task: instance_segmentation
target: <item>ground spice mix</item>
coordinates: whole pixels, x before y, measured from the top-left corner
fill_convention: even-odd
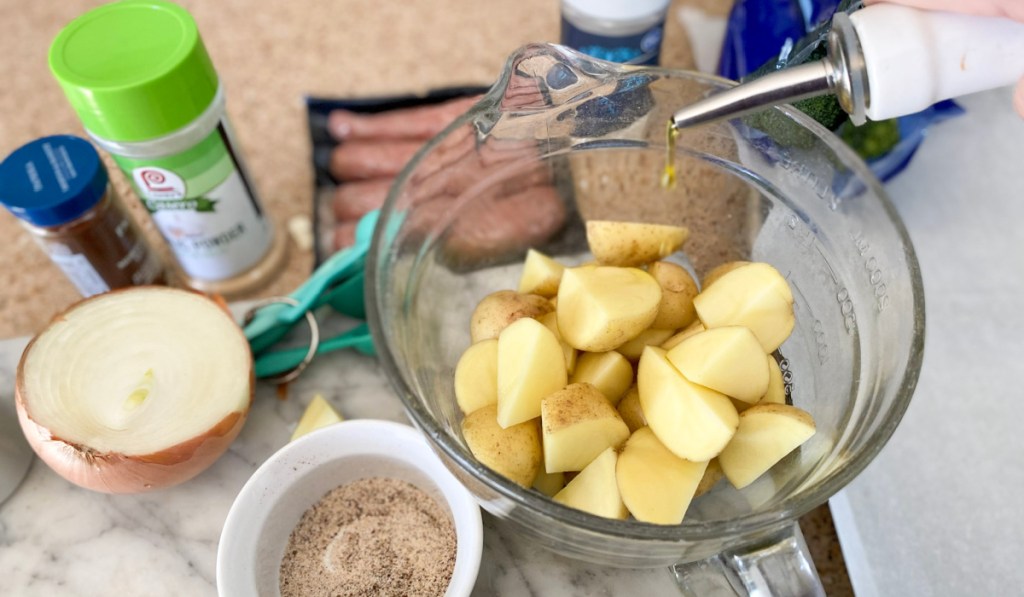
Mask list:
[[[282,597],[303,596],[443,596],[450,582],[456,557],[456,537],[451,519],[436,501],[411,483],[397,479],[375,477],[362,479],[336,488],[305,512],[290,537],[280,571]]]

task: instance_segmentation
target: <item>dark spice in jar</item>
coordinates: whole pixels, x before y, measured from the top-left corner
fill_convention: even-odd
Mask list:
[[[85,297],[127,286],[165,283],[163,265],[147,244],[138,228],[116,196],[97,152],[87,141],[73,136],[60,135],[43,138],[21,147],[0,164],[0,202],[15,215],[37,243]]]
[[[290,536],[280,570],[280,588],[282,597],[323,595],[359,597],[382,596],[443,596],[450,582],[456,557],[456,538],[453,522],[437,501],[411,483],[394,478],[372,477],[358,480],[333,489],[305,512]]]

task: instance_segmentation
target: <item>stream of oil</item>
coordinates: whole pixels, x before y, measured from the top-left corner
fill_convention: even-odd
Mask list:
[[[677,175],[675,161],[676,149],[676,145],[679,132],[671,120],[667,123],[666,136],[666,161],[663,173],[661,179],[661,186],[665,189],[675,189],[677,181]]]

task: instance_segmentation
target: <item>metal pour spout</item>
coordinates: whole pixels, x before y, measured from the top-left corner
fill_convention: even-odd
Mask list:
[[[856,32],[847,13],[838,12],[834,17],[829,35],[827,57],[819,61],[782,69],[716,94],[680,109],[672,117],[672,126],[678,129],[741,116],[762,110],[769,107],[832,93],[836,94],[841,107],[851,115],[851,120],[857,125],[865,122],[868,91],[865,63]]]

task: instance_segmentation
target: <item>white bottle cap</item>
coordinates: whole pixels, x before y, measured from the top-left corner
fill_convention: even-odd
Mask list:
[[[564,6],[568,7],[577,14],[585,15],[590,18],[604,20],[630,22],[647,19],[665,12],[670,4],[670,0],[562,0]]]

